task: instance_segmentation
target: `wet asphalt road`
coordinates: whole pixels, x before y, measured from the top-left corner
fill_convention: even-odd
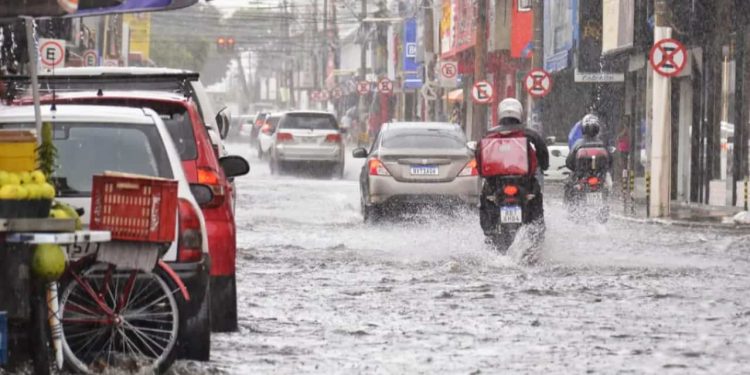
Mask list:
[[[750,373],[750,238],[739,233],[722,233],[611,221],[605,225],[575,225],[566,220],[553,186],[548,185],[547,214],[548,230],[540,265],[520,265],[513,253],[501,257],[485,245],[476,214],[466,212],[450,215],[429,212],[392,222],[370,226],[363,224],[359,211],[358,175],[360,162],[349,159],[344,181],[292,176],[275,177],[244,145],[230,145],[230,151],[246,155],[252,164],[251,174],[238,180],[238,268],[240,332],[214,335],[211,363],[200,371],[245,374],[418,374],[577,373],[705,373],[728,374]]]

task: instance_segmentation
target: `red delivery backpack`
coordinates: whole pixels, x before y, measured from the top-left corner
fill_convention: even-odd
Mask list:
[[[496,133],[484,138],[479,142],[477,156],[477,161],[480,167],[479,172],[480,176],[484,177],[505,176],[524,176],[533,175],[537,168],[537,164],[536,151],[525,136],[522,130],[508,133]]]

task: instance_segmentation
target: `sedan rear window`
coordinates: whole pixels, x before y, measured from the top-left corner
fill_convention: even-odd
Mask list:
[[[330,115],[322,114],[286,114],[280,122],[280,128],[289,129],[300,129],[323,130],[338,130],[338,126],[334,117]]]
[[[386,148],[441,149],[460,149],[466,147],[466,139],[464,135],[458,132],[433,129],[426,129],[422,130],[412,129],[393,129],[383,133],[383,137],[381,146]]]
[[[91,191],[92,175],[110,171],[115,171],[167,178],[174,178],[161,136],[154,125],[120,124],[106,124],[59,122],[54,124],[54,143],[58,151],[58,166],[53,176],[53,181],[61,195],[69,197],[82,196],[89,196]],[[0,124],[2,129],[35,128],[35,123],[10,124]]]

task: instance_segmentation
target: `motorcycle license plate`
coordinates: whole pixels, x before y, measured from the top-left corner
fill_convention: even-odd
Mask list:
[[[586,194],[586,203],[590,205],[602,205],[603,203],[603,194],[599,192],[595,192],[597,193],[590,193]]]
[[[502,206],[500,212],[500,223],[522,223],[522,210],[520,206]]]
[[[84,243],[79,243],[62,245],[60,246],[64,249],[68,256],[68,259],[75,260],[79,259],[83,257],[94,253],[98,251],[101,243],[94,243],[86,242]]]
[[[413,175],[419,175],[434,176],[439,175],[439,170],[437,166],[429,165],[420,165],[418,166],[411,166],[410,170],[410,174]]]

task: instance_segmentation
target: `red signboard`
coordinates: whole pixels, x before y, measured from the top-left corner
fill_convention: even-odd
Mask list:
[[[452,26],[452,31],[450,49],[442,51],[442,57],[445,58],[453,56],[474,46],[476,42],[476,9],[473,0],[454,0]]]
[[[532,52],[533,28],[533,12],[530,7],[527,7],[529,1],[517,0],[513,0],[513,4],[511,28],[511,56],[514,58],[526,58],[530,57]]]

